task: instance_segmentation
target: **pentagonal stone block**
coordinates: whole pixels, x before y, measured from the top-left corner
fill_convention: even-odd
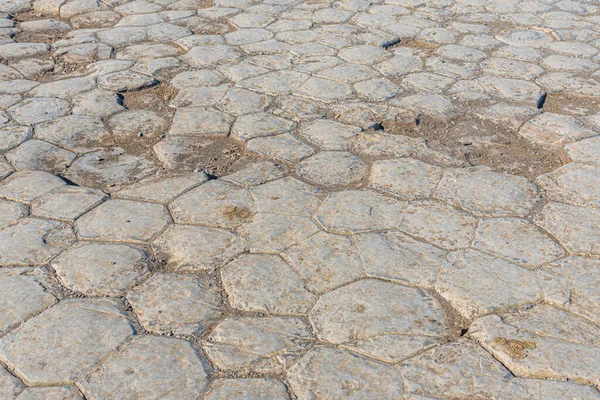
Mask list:
[[[46,270],[39,268],[5,268],[0,270],[0,333],[6,332],[21,322],[55,304],[58,300],[49,289],[52,289],[53,284]]]
[[[524,313],[509,314],[501,316],[491,315],[480,318],[473,323],[469,331],[471,336],[487,350],[491,353],[517,376],[529,377],[541,379],[567,380],[595,386],[599,385],[600,367],[594,360],[600,356],[600,350],[597,345],[597,339],[600,332],[598,327],[584,319],[573,316],[561,310],[544,305],[540,305]]]
[[[255,371],[275,371],[282,370],[288,364],[303,353],[312,341],[308,328],[300,318],[280,317],[255,318],[251,317],[233,317],[223,321],[214,329],[204,342],[202,347],[206,352],[209,359],[221,370],[227,371],[245,368],[250,368]]]
[[[488,313],[514,308],[536,302],[541,296],[541,291],[535,273],[508,262],[474,250],[469,250],[451,252],[442,266],[435,288],[438,293],[447,300],[466,318],[471,318]],[[479,278],[474,280],[474,275]]]
[[[246,311],[265,312],[277,314],[303,314],[308,311],[314,298],[304,287],[303,282],[293,269],[280,258],[274,255],[260,255],[248,254],[241,257],[225,266],[221,271],[224,288],[228,294],[232,307]]]
[[[225,229],[175,224],[171,226],[158,238],[153,242],[152,247],[156,254],[166,258],[168,268],[175,270],[196,271],[215,268],[223,265],[245,251],[245,242],[233,233]]]
[[[300,400],[308,400],[315,397],[320,398],[339,398],[390,399],[401,398],[403,394],[401,376],[398,370],[392,366],[354,355],[340,349],[324,348],[320,347],[312,350],[297,362],[288,372],[288,379],[293,390]]]
[[[142,279],[149,273],[147,260],[144,252],[126,245],[95,243],[87,244],[83,243],[70,248],[50,263],[62,283],[68,288],[88,296],[105,296],[120,297],[125,295],[127,291]]]
[[[17,223],[0,230],[0,265],[7,266],[20,266],[41,265],[45,264],[72,244],[76,239],[73,231],[71,227],[54,221],[27,218],[21,220]]]
[[[440,304],[422,290],[381,281],[366,279],[343,287],[321,296],[310,313],[310,319],[319,337],[323,340],[340,345],[369,356],[386,360],[399,360],[417,352],[425,347],[441,340],[446,333],[449,321]]]
[[[133,242],[146,242],[150,240],[167,225],[170,220],[169,214],[164,206],[157,204],[137,202],[126,200],[109,200],[78,219],[76,225],[80,236],[85,239]]]
[[[151,336],[136,336],[133,340],[125,345],[112,357],[84,379],[77,383],[86,397],[107,399],[130,398],[157,399],[174,400],[184,398],[198,398],[204,389],[207,377],[197,350],[188,342],[180,339]]]
[[[198,277],[191,275],[181,275],[160,273],[155,275],[138,287],[131,291],[127,297],[144,328],[152,332],[162,334],[174,333],[191,335],[195,332],[202,332],[218,319],[223,311],[220,293],[213,287],[205,283]]]
[[[83,375],[95,364],[105,358],[134,333],[131,321],[123,312],[117,301],[104,299],[64,300],[54,307],[29,320],[0,340],[0,359],[20,377],[28,385],[53,385],[73,382]]]

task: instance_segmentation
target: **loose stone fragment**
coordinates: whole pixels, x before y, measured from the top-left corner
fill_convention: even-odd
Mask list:
[[[232,307],[245,311],[262,312],[277,314],[305,314],[311,306],[314,296],[305,289],[302,281],[292,268],[277,256],[273,255],[246,254],[224,267],[221,272],[224,287],[228,294]]]
[[[67,299],[39,315],[29,320],[0,340],[0,360],[12,369],[28,385],[53,385],[73,382],[84,375],[96,363],[104,359],[134,333],[131,322],[114,299],[87,299],[83,300]],[[34,345],[43,341],[45,346]]]
[[[189,335],[196,333],[201,333],[213,324],[221,315],[223,311],[220,292],[194,275],[184,275],[159,273],[153,276],[148,280],[130,292],[127,297],[143,327],[152,333],[167,334],[171,333]]]
[[[128,398],[160,399],[171,400],[186,398],[198,398],[203,391],[206,381],[206,374],[197,350],[189,342],[179,339],[144,335],[135,337],[125,345],[112,357],[84,379],[77,383],[86,397],[107,399]]]
[[[105,296],[120,297],[125,295],[127,291],[148,274],[148,262],[144,252],[126,245],[95,243],[80,243],[66,251],[52,261],[51,265],[60,281],[68,288],[88,296]]]

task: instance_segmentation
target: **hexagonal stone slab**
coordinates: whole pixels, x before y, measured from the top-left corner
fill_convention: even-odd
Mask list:
[[[383,160],[374,162],[371,169],[370,182],[370,187],[398,196],[409,199],[428,197],[432,195],[441,179],[444,172],[442,168],[422,162],[418,160],[407,158],[392,160]]]
[[[320,232],[315,235],[289,248],[282,254],[298,272],[305,281],[308,289],[318,293],[326,292],[365,275],[363,263],[357,249],[349,238],[324,232]]]
[[[599,165],[600,163],[600,136],[581,140],[573,143],[570,143],[564,146],[564,150],[571,161]]]
[[[213,180],[186,193],[171,203],[169,207],[176,222],[179,223],[205,225],[229,228],[234,228],[251,219],[255,212],[254,202],[249,191],[235,186]]]
[[[49,193],[35,200],[31,205],[31,214],[39,217],[55,219],[67,221],[72,221],[76,219],[84,213],[97,205],[107,197],[101,190],[69,185],[61,186]]]
[[[451,398],[494,398],[505,386],[512,377],[508,370],[483,349],[470,341],[464,340],[459,340],[432,349],[416,357],[399,364],[399,369],[404,379],[406,392],[429,395],[436,399],[442,392]]]
[[[551,202],[544,206],[540,213],[535,216],[533,221],[539,226],[551,233],[559,242],[572,252],[583,254],[600,254],[600,210],[574,206],[560,203]]]
[[[393,280],[423,287],[432,287],[436,279],[438,270],[446,255],[445,251],[431,245],[417,241],[406,235],[397,231],[382,232],[361,234],[356,236],[356,243],[365,266],[367,275],[388,280]]]
[[[7,110],[11,117],[17,122],[22,125],[35,124],[52,120],[65,115],[69,112],[69,104],[66,100],[54,98],[29,98],[13,106]]]
[[[290,131],[293,125],[293,122],[267,113],[255,113],[241,116],[237,118],[232,128],[232,136],[245,141],[253,138],[274,135],[284,133]]]
[[[304,178],[318,185],[328,187],[332,187],[350,185],[359,183],[367,175],[367,167],[363,161],[358,157],[348,152],[340,151],[322,151],[302,161],[298,165],[298,173]]]
[[[411,235],[422,239],[437,246],[447,249],[465,248],[470,246],[478,223],[477,219],[464,212],[444,203],[433,201],[421,201],[417,202],[412,202],[403,210],[399,224],[399,229]]]
[[[319,347],[312,350],[298,361],[288,372],[288,380],[299,400],[308,400],[314,398],[346,399],[350,398],[361,399],[399,399],[403,395],[401,375],[398,370],[392,366],[381,363],[337,349]]]
[[[437,292],[443,297],[466,318],[471,318],[488,313],[500,311],[504,309],[512,309],[535,302],[541,297],[541,291],[535,273],[503,260],[488,255],[475,250],[468,249],[450,253],[443,264],[435,287]],[[476,281],[472,278],[477,275]]]
[[[165,232],[152,243],[152,248],[158,257],[165,257],[168,269],[187,271],[198,271],[218,267],[223,265],[245,251],[245,243],[236,235],[225,229],[174,224],[170,226]]]
[[[597,135],[598,133],[583,123],[572,116],[550,113],[545,112],[526,122],[519,131],[519,135],[532,142],[544,146],[558,146]]]
[[[453,203],[469,211],[485,214],[498,215],[525,215],[539,200],[539,195],[536,187],[525,178],[494,171],[488,168],[477,167],[462,169],[454,169],[446,171],[435,192],[435,196]]]
[[[517,376],[545,379],[560,379],[598,386],[600,379],[600,365],[593,361],[600,356],[600,349],[597,345],[600,329],[595,325],[583,319],[546,305],[540,305],[524,313],[503,315],[504,316],[491,315],[483,317],[473,322],[469,331],[470,335]]]
[[[39,268],[5,268],[0,270],[0,335],[11,329],[21,322],[55,304],[58,300],[49,289],[53,286],[50,276],[45,269]]]
[[[564,203],[581,206],[596,207],[600,206],[600,167],[594,165],[590,165],[577,163],[569,163],[549,173],[539,176],[536,181],[541,190],[545,192],[549,200]]]
[[[313,214],[318,208],[326,194],[319,189],[291,177],[287,177],[257,186],[251,189],[252,193],[257,205],[258,211],[272,213],[291,214],[309,216]]]
[[[549,264],[540,269],[539,273],[540,281],[544,291],[546,301],[600,324],[600,279],[598,273],[600,269],[600,261],[596,259],[572,256]]]
[[[0,229],[8,226],[13,224],[20,218],[26,215],[28,210],[26,205],[7,201],[3,200],[0,200]]]
[[[348,191],[335,192],[329,195],[315,216],[318,220],[325,228],[334,232],[345,233],[355,233],[366,231],[384,229],[389,229],[395,227],[399,219],[400,213],[404,206],[401,202],[370,191],[358,190]]]
[[[65,117],[56,119],[46,123],[36,126],[35,132],[36,137],[59,145],[76,152],[87,152],[96,150],[103,145],[110,142],[110,135],[105,129],[101,119],[94,116],[74,115],[70,115]]]
[[[303,314],[307,312],[313,302],[314,296],[305,289],[302,281],[292,268],[276,255],[263,255],[245,254],[223,268],[221,272],[224,287],[229,296],[232,307],[246,311],[263,312],[278,314]]]
[[[198,172],[180,176],[166,177],[155,177],[130,185],[115,193],[116,196],[131,200],[145,201],[161,203],[167,203],[174,199],[184,192],[209,180],[204,172]]]
[[[169,131],[169,135],[175,135],[192,136],[204,134],[228,134],[233,121],[233,118],[226,114],[209,108],[180,108],[175,115]]]
[[[363,354],[390,362],[398,361],[438,341],[446,332],[448,320],[440,304],[433,298],[420,289],[398,285],[377,280],[365,279],[348,285],[321,296],[310,313],[310,320],[320,338],[334,344],[338,344]]]
[[[26,218],[21,220],[17,223],[0,230],[0,265],[5,266],[20,266],[43,265],[67,248],[76,240],[74,233],[71,227],[58,222],[31,218]]]
[[[88,213],[79,218],[75,223],[81,238],[93,240],[137,242],[148,242],[170,222],[169,214],[164,206],[158,204],[146,203],[117,199],[107,201]]]
[[[56,176],[46,172],[40,171],[25,171],[15,173],[0,183],[0,196],[9,200],[27,203],[49,192],[58,187],[67,184],[64,180]]]
[[[330,102],[337,101],[350,97],[353,93],[351,88],[348,84],[341,82],[337,82],[330,80],[316,77],[312,77],[304,83],[304,84],[294,91],[296,95],[328,103]]]
[[[269,157],[285,161],[289,163],[294,163],[317,152],[313,147],[306,144],[288,133],[280,135],[267,137],[261,137],[249,140],[247,144],[247,149]]]
[[[158,273],[142,284],[131,291],[127,297],[144,328],[152,332],[160,334],[167,334],[172,333],[190,335],[196,332],[201,333],[217,320],[224,311],[220,293],[213,287],[207,284],[197,277],[192,275],[186,275]]]
[[[198,68],[202,68],[227,62],[232,62],[238,59],[240,55],[233,47],[225,45],[212,43],[207,43],[191,48],[186,55],[180,56],[183,60],[192,66]]]
[[[293,71],[276,71],[255,77],[252,77],[238,82],[237,86],[263,93],[274,95],[279,95],[288,94],[298,87],[308,79],[309,75]]]
[[[83,380],[77,383],[86,397],[93,398],[113,399],[122,398],[166,399],[173,400],[183,398],[198,398],[203,391],[206,381],[206,374],[196,349],[188,342],[180,339],[151,336],[136,336],[133,340],[121,348],[118,353],[111,358]]]
[[[573,382],[532,379],[515,378],[510,383],[507,388],[502,394],[503,398],[507,400],[519,400],[529,398],[553,398],[562,400],[566,400],[579,398],[584,399],[600,399],[600,393],[595,388],[579,384]]]
[[[271,372],[281,371],[296,358],[300,356],[312,342],[310,331],[304,322],[300,318],[280,317],[268,317],[264,318],[246,317],[231,317],[220,323],[205,340],[202,346],[208,357],[220,370],[227,371],[249,368],[254,371]]]
[[[263,253],[279,253],[290,246],[303,240],[318,232],[319,228],[312,219],[306,217],[286,214],[280,214],[258,213],[253,217],[251,221],[238,228],[238,233],[248,242],[248,247],[252,252]]]
[[[215,379],[208,388],[205,394],[205,400],[220,400],[224,399],[233,400],[289,400],[289,395],[285,386],[280,382],[274,379],[242,378],[237,378],[233,379]]]
[[[120,297],[125,295],[128,290],[136,284],[148,274],[148,261],[144,252],[126,245],[95,243],[88,244],[81,243],[69,249],[52,261],[51,265],[60,281],[68,288],[88,296],[105,296]]]
[[[324,119],[317,119],[319,120],[312,121],[301,128],[300,134],[311,142],[326,150],[347,150],[351,147],[352,141],[361,131],[360,127],[342,124],[341,123]]]
[[[68,167],[75,158],[77,154],[43,141],[33,139],[25,142],[6,153],[6,158],[19,170],[40,170],[58,174]]]
[[[259,185],[284,177],[286,174],[286,170],[283,165],[269,161],[264,160],[255,162],[238,171],[226,176],[222,178],[225,181],[233,183],[240,186],[251,187]]]
[[[73,382],[86,373],[89,368],[106,357],[134,333],[132,323],[124,313],[117,301],[106,299],[94,299],[76,300],[68,299],[29,320],[0,340],[0,359],[20,377],[28,385],[49,385]],[[45,346],[38,346],[42,341]]]
[[[481,221],[477,229],[473,247],[490,252],[505,258],[518,265],[533,269],[545,263],[561,257],[565,252],[554,240],[540,232],[535,225],[526,220],[515,218],[500,218],[498,219],[485,219]]]

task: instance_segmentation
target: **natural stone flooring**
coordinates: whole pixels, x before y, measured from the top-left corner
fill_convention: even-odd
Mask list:
[[[0,0],[0,229],[0,399],[116,399],[312,399],[600,399],[600,9],[598,1],[574,0],[263,0]],[[423,120],[450,125],[474,118],[494,124],[504,137],[558,157],[549,170],[508,174],[503,165],[471,165],[463,150],[470,146],[497,145],[497,132],[472,131],[462,150],[416,135],[403,135],[386,128],[388,121],[416,126]],[[216,165],[229,156],[231,165]]]

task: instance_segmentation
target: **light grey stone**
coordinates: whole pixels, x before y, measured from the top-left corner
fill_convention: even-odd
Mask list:
[[[207,389],[205,396],[205,400],[218,400],[222,399],[237,400],[289,400],[289,395],[285,386],[280,382],[274,379],[269,378],[265,379],[253,378],[236,378],[234,379],[217,379],[212,382]]]
[[[318,185],[329,187],[341,186],[357,184],[364,179],[367,173],[367,167],[363,161],[358,157],[348,152],[340,151],[323,151],[305,159],[298,164],[298,173],[304,178]]]
[[[38,217],[70,221],[74,220],[84,213],[97,205],[105,199],[106,195],[100,190],[68,185],[61,186],[49,193],[35,200],[31,205],[31,214]]]
[[[571,116],[549,113],[543,113],[527,122],[522,127],[519,131],[519,135],[532,142],[544,146],[559,146],[571,142],[598,135],[598,133]]]
[[[20,124],[26,125],[29,124],[35,124],[51,120],[66,115],[69,111],[69,104],[66,100],[55,98],[29,98],[11,107],[7,111],[11,117]]]
[[[247,149],[270,157],[292,163],[297,162],[317,152],[312,146],[306,144],[290,134],[285,133],[285,134],[273,136],[256,138],[252,139],[247,142]]]
[[[35,137],[53,143],[72,151],[82,153],[97,150],[104,145],[111,142],[110,136],[104,127],[102,120],[98,117],[79,115],[71,115],[55,119],[51,121],[35,126]]]
[[[6,157],[17,170],[26,171],[44,171],[56,174],[62,173],[71,163],[75,159],[76,154],[72,152],[43,141],[33,139],[25,142],[6,153]]]
[[[12,174],[10,177],[0,183],[0,196],[9,200],[25,203],[29,203],[35,199],[49,192],[58,187],[67,184],[64,180],[56,176],[46,172],[40,171],[24,171]]]

